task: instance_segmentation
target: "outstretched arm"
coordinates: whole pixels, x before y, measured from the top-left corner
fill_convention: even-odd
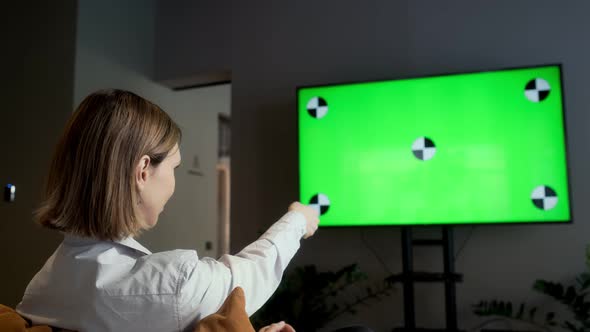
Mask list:
[[[233,288],[239,286],[243,288],[245,294],[247,314],[251,315],[265,303],[279,285],[282,275],[288,264],[299,248],[301,239],[313,235],[319,222],[317,212],[313,209],[295,202],[289,209],[290,211],[274,224],[256,241],[249,245],[236,255],[225,255],[218,260],[207,258],[187,262],[183,268],[178,297],[179,320],[184,327],[191,323],[217,311]]]

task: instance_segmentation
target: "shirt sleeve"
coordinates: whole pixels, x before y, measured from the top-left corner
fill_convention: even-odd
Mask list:
[[[304,216],[299,212],[291,211],[274,224],[256,241],[249,245],[236,255],[224,255],[218,260],[208,258],[198,259],[195,254],[194,259],[187,260],[181,269],[178,290],[178,317],[181,328],[191,328],[195,322],[217,311],[232,290],[238,286],[243,288],[245,294],[247,314],[251,315],[265,303],[276,289],[281,281],[282,275],[288,264],[300,247],[300,241],[306,230],[306,222]]]

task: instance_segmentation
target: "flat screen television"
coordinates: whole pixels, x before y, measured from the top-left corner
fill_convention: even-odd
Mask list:
[[[505,223],[566,223],[571,221],[561,65],[541,66],[382,81],[298,87],[298,143],[300,200],[317,208],[321,214],[320,226],[441,225]]]

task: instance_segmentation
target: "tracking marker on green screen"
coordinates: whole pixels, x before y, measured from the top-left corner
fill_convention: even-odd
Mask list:
[[[330,202],[328,196],[324,194],[320,193],[318,193],[311,198],[308,204],[309,205],[315,209],[321,215],[323,215],[327,213],[330,207]]]
[[[535,102],[539,102],[545,100],[548,96],[550,91],[550,87],[548,83],[544,79],[540,78],[535,79],[528,82],[525,88],[525,95],[530,101]]]
[[[412,151],[415,157],[420,160],[424,161],[429,160],[433,158],[436,151],[436,147],[433,141],[426,137],[419,137],[412,145]]]
[[[307,110],[311,117],[315,119],[320,119],[324,117],[327,113],[328,111],[328,106],[326,102],[323,98],[319,97],[313,97],[308,101],[307,106]]]

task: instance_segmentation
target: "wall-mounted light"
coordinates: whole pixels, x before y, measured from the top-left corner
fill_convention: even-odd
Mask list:
[[[7,184],[4,189],[4,200],[7,202],[14,202],[15,198],[16,190],[16,186],[11,184]]]

